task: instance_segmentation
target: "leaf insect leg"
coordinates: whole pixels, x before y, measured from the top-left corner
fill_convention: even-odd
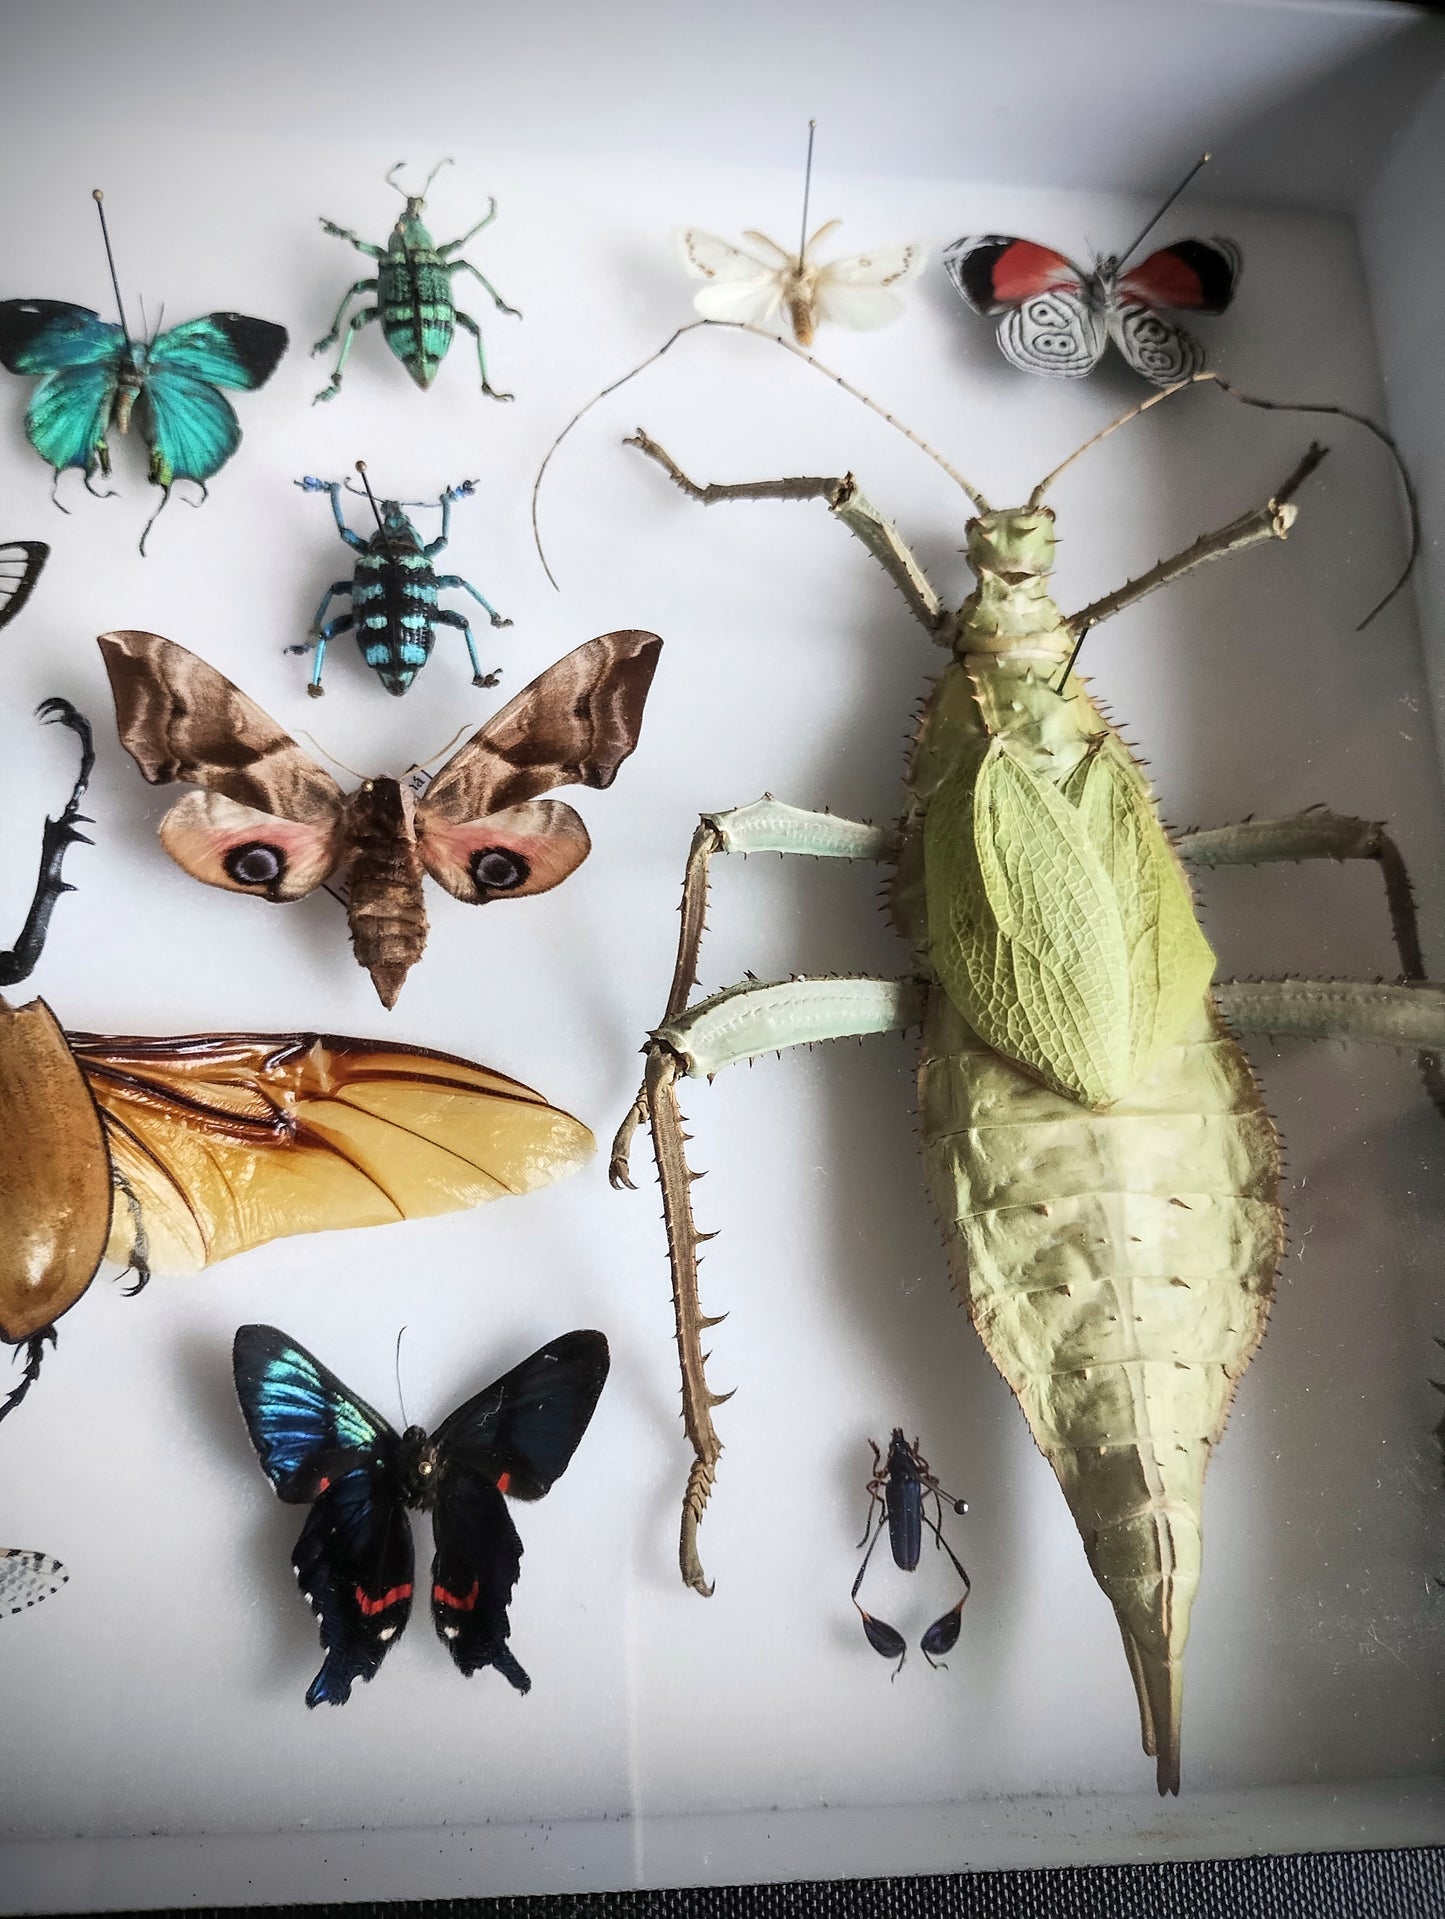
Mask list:
[[[379,308],[373,305],[359,310],[353,314],[347,324],[340,354],[328,386],[314,396],[313,404],[330,400],[339,392],[345,364],[357,333],[363,327],[379,318]],[[330,340],[322,340],[313,351],[318,351],[330,344]]]
[[[1194,866],[1257,865],[1286,861],[1368,859],[1377,863],[1383,880],[1391,931],[1402,977],[1415,985],[1427,981],[1412,885],[1401,853],[1382,823],[1336,814],[1324,807],[1315,807],[1293,816],[1269,820],[1248,820],[1212,829],[1197,829],[1175,837],[1174,846],[1181,859]],[[1438,1053],[1426,1049],[1417,1056],[1424,1087],[1434,1106],[1445,1116],[1445,1067]]]
[[[710,1235],[698,1233],[690,1202],[691,1172],[687,1165],[675,1082],[681,1073],[703,1078],[740,1058],[829,1038],[895,1030],[920,1023],[924,990],[913,980],[803,979],[765,986],[746,981],[689,1009],[704,919],[709,861],[714,853],[764,851],[887,861],[897,852],[894,831],[788,806],[767,796],[750,806],[703,817],[695,834],[684,881],[680,939],[664,1022],[649,1039],[644,1087],[623,1121],[613,1145],[608,1174],[615,1186],[631,1185],[628,1164],[631,1140],[643,1118],[649,1122],[662,1190],[672,1273],[677,1341],[682,1371],[684,1427],[695,1456],[683,1501],[679,1555],[684,1582],[706,1597],[712,1590],[697,1554],[696,1533],[710,1494],[722,1446],[710,1414],[726,1397],[708,1389],[701,1335],[717,1318],[703,1314],[699,1299],[698,1248]]]
[[[491,386],[487,373],[484,343],[479,325],[472,317],[458,308],[454,315],[456,324],[471,333],[476,342],[482,389],[484,394],[498,401],[512,401],[516,396],[510,392],[500,392]],[[516,309],[505,309],[512,312]]]
[[[14,986],[28,977],[40,961],[53,909],[61,895],[74,889],[62,876],[63,861],[68,848],[75,843],[93,844],[79,829],[79,824],[91,822],[79,809],[94,767],[93,737],[88,721],[65,698],[53,697],[43,701],[35,711],[44,723],[60,723],[75,733],[81,744],[81,764],[69,798],[58,819],[45,819],[39,872],[30,908],[14,949],[0,954],[0,987]]]

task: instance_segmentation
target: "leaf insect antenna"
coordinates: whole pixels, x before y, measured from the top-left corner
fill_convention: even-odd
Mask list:
[[[1421,545],[1421,527],[1418,497],[1413,480],[1395,439],[1372,418],[1351,409],[1331,403],[1286,403],[1247,394],[1215,372],[1205,368],[1153,394],[1098,430],[1039,481],[1027,503],[1031,511],[1040,505],[1045,492],[1066,469],[1096,445],[1161,402],[1189,388],[1209,382],[1238,403],[1263,410],[1323,414],[1345,418],[1368,430],[1388,450],[1394,463],[1406,501],[1410,541],[1405,566],[1396,581],[1354,629],[1362,632],[1401,591],[1414,569]],[[1283,502],[1324,457],[1325,448],[1312,447],[1276,498]]]
[[[1116,266],[1121,267],[1138,249],[1144,240],[1212,157],[1206,151],[1166,199],[1124,252],[1117,256]]]
[[[632,369],[599,391],[574,414],[552,442],[539,467],[532,490],[531,512],[534,542],[546,576],[555,590],[561,591],[546,559],[538,523],[538,500],[543,479],[555,454],[572,430],[598,404],[664,356],[680,338],[703,327],[743,332],[786,350],[824,376],[899,432],[936,464],[966,493],[981,513],[992,511],[987,498],[929,443],[842,376],[791,341],[746,322],[702,319],[681,325],[660,347],[636,364]]]
[[[808,218],[816,120],[810,118],[808,125],[808,136],[802,206],[802,216],[799,249],[799,259],[800,265],[806,253],[808,233]]]
[[[127,343],[132,344],[120,292],[116,267],[103,204],[103,190],[97,187],[91,194],[97,207],[108,265],[121,326]]]

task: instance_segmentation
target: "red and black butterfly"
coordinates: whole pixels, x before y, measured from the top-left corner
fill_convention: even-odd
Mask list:
[[[1240,250],[1227,238],[1185,238],[1153,253],[1136,267],[1123,272],[1120,258],[1103,257],[1087,272],[1055,250],[1006,234],[962,237],[945,250],[942,262],[962,297],[980,315],[1002,315],[997,335],[1004,357],[1024,371],[1068,378],[1083,377],[1094,368],[1110,338],[1133,369],[1157,385],[1168,385],[1203,368],[1205,352],[1190,333],[1160,316],[1159,307],[1223,313],[1234,296],[1241,268]]]
[[[345,1703],[356,1679],[369,1681],[408,1621],[413,1593],[414,1555],[407,1507],[432,1511],[435,1546],[431,1583],[432,1622],[463,1675],[492,1665],[520,1692],[532,1683],[508,1646],[508,1607],[523,1551],[504,1498],[540,1499],[566,1468],[589,1423],[609,1370],[608,1342],[599,1331],[573,1331],[548,1343],[452,1413],[432,1438],[416,1425],[401,1434],[304,1349],[272,1326],[247,1324],[236,1333],[233,1356],[236,1388],[253,1443],[279,1498],[312,1506],[291,1558],[299,1583],[320,1623],[324,1662],[306,1694],[307,1706]]]
[[[1086,271],[1055,250],[1018,237],[997,234],[964,236],[945,249],[942,262],[958,291],[976,313],[1001,317],[997,336],[1004,356],[1021,370],[1058,377],[1082,378],[1096,366],[1110,337],[1135,372],[1163,387],[1202,369],[1204,351],[1188,331],[1160,317],[1159,307],[1220,314],[1232,303],[1242,265],[1240,249],[1228,238],[1184,238],[1147,256],[1136,268],[1124,268],[1143,240],[1210,158],[1206,153],[1121,255],[1102,256]]]

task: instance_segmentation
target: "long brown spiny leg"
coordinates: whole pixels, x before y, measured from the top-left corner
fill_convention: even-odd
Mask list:
[[[1176,837],[1173,844],[1181,859],[1196,866],[1251,865],[1312,859],[1370,859],[1378,865],[1383,881],[1391,929],[1402,976],[1413,984],[1427,981],[1412,884],[1400,850],[1381,822],[1336,814],[1321,805],[1281,819],[1244,821],[1218,828],[1195,831]],[[1424,1087],[1435,1108],[1445,1117],[1445,1066],[1438,1051],[1423,1050],[1416,1056]]]
[[[859,539],[887,573],[918,620],[940,644],[951,644],[953,621],[913,553],[890,522],[863,496],[851,474],[840,476],[808,476],[749,482],[696,484],[641,427],[622,443],[636,447],[655,461],[688,496],[704,504],[737,500],[826,501],[831,512]]]

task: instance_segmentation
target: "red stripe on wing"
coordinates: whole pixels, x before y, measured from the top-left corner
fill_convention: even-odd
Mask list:
[[[409,1582],[390,1589],[381,1597],[371,1598],[359,1585],[355,1590],[356,1601],[363,1615],[372,1616],[381,1612],[393,1605],[411,1597],[413,1590],[413,1585]]]
[[[470,1591],[464,1598],[453,1595],[438,1583],[433,1586],[433,1596],[435,1603],[446,1606],[458,1612],[471,1612],[475,1607],[479,1594],[479,1580],[474,1579]]]

